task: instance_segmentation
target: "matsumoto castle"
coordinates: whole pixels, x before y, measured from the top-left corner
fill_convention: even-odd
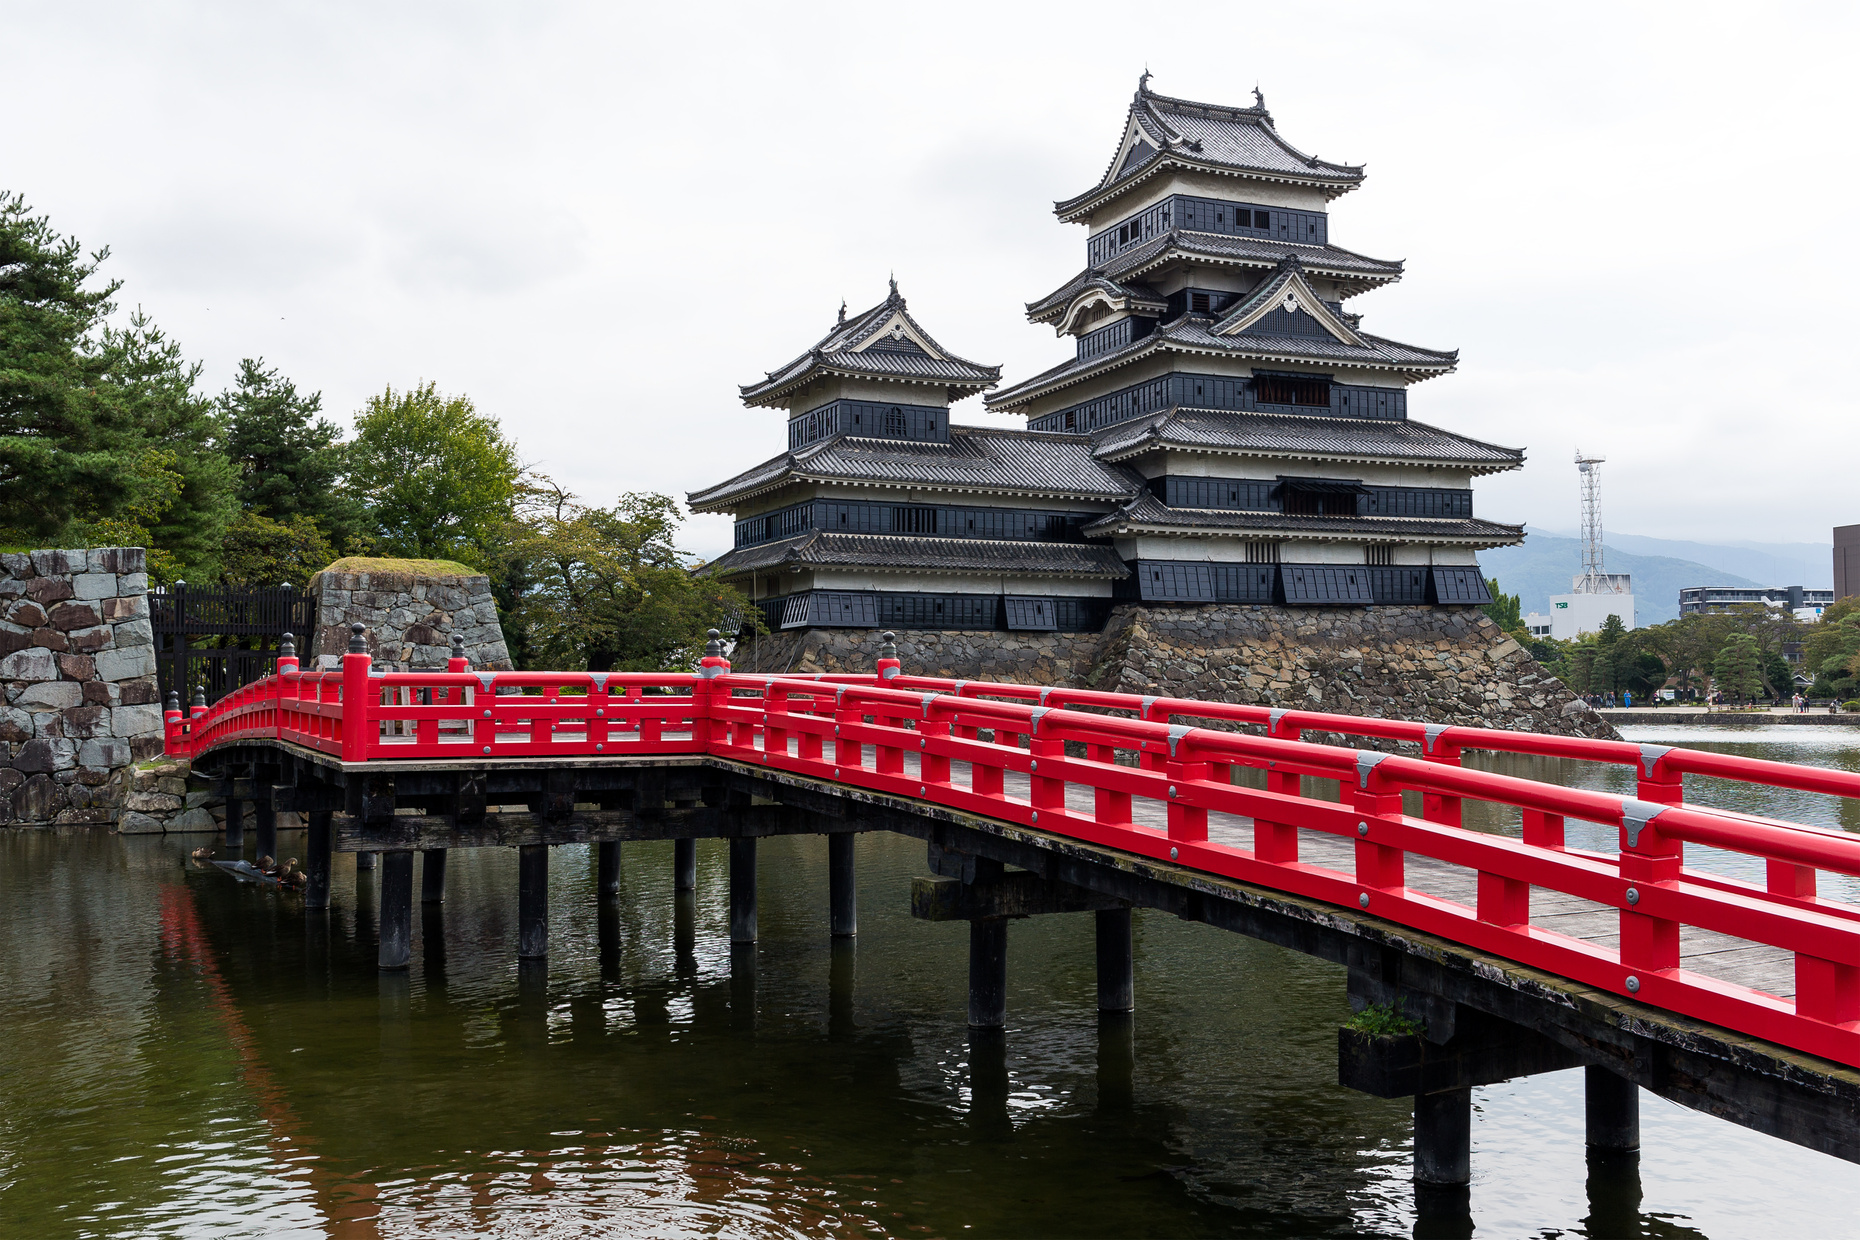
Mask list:
[[[1365,331],[1351,299],[1400,279],[1402,266],[1332,244],[1327,205],[1363,183],[1364,169],[1307,157],[1279,135],[1260,95],[1250,108],[1189,102],[1152,93],[1144,75],[1109,167],[1095,186],[1055,207],[1058,220],[1086,227],[1086,267],[1026,308],[1029,319],[1073,339],[1074,354],[1045,372],[1000,387],[1001,370],[951,353],[911,316],[894,282],[885,302],[839,321],[805,353],[741,390],[745,404],[788,411],[786,452],[689,498],[693,511],[735,514],[735,548],[709,567],[756,600],[770,628],[860,627],[1098,631],[1116,604],[1465,605],[1490,602],[1474,553],[1522,541],[1522,528],[1474,516],[1472,479],[1523,465],[1523,454],[1410,419],[1409,388],[1455,369],[1458,353],[1405,344]],[[952,424],[950,405],[979,392],[988,411],[1025,416],[1024,431]]]

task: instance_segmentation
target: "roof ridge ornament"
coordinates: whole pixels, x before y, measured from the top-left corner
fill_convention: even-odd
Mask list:
[[[1265,111],[1266,107],[1264,101],[1263,94],[1256,79],[1256,84],[1253,89],[1253,93],[1256,101],[1255,106],[1259,111]]]
[[[1141,96],[1148,94],[1148,88],[1147,84],[1152,75],[1146,64],[1144,71],[1140,77],[1137,94]]]
[[[847,301],[843,298],[839,308],[838,319],[838,325],[842,326],[846,323]]]

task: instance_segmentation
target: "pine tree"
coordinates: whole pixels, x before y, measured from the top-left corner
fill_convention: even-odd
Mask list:
[[[366,525],[366,512],[347,490],[346,452],[338,425],[321,417],[321,393],[298,394],[293,383],[258,359],[243,359],[236,382],[217,399],[223,427],[222,450],[231,461],[236,477],[236,497],[242,509],[287,525],[299,516],[314,519],[327,539],[340,548]]]
[[[1733,701],[1753,701],[1762,692],[1762,682],[1759,647],[1755,638],[1747,634],[1737,633],[1728,637],[1719,651],[1713,665],[1713,673],[1719,691]]]

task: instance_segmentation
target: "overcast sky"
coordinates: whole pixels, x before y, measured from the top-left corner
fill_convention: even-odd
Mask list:
[[[243,356],[264,356],[346,421],[369,393],[431,379],[500,418],[528,460],[597,504],[638,488],[685,494],[778,453],[785,442],[778,411],[742,409],[736,389],[799,353],[830,327],[842,297],[856,311],[881,299],[894,271],[916,317],[948,348],[1022,378],[1067,356],[1068,346],[1021,311],[1083,267],[1085,231],[1050,212],[1101,176],[1146,63],[1161,94],[1243,105],[1257,80],[1282,134],[1309,153],[1368,165],[1367,185],[1332,204],[1333,242],[1409,264],[1402,282],[1351,301],[1374,333],[1463,352],[1460,370],[1412,392],[1412,417],[1530,452],[1525,470],[1480,484],[1481,515],[1568,530],[1578,523],[1574,448],[1606,455],[1605,522],[1626,533],[1709,540],[1826,541],[1830,525],[1860,521],[1853,483],[1860,385],[1854,366],[1854,4],[1064,4],[41,4],[0,0],[9,123],[0,128],[0,181],[88,245],[110,244],[125,310],[140,304],[225,386]],[[727,518],[699,517],[687,529],[690,547],[713,555],[728,544]],[[989,420],[970,398],[957,420]]]

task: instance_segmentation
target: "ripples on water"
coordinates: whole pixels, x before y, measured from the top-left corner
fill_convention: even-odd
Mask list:
[[[1138,1013],[1134,1023],[1100,1022],[1092,1008],[1092,919],[1062,916],[1016,922],[1010,934],[1010,1023],[1006,1042],[970,1044],[965,1028],[966,927],[910,921],[908,879],[924,868],[921,844],[882,834],[860,839],[861,934],[854,948],[827,940],[824,844],[803,838],[763,842],[760,948],[733,955],[726,938],[724,848],[702,843],[699,897],[672,895],[669,846],[627,846],[623,898],[605,915],[593,901],[588,849],[554,850],[551,959],[543,969],[515,965],[515,856],[491,849],[455,855],[444,909],[417,913],[414,970],[385,978],[374,971],[373,880],[339,858],[336,909],[307,925],[298,905],[186,865],[194,840],[10,832],[0,847],[0,1235],[595,1235],[661,1236],[1304,1235],[1406,1234],[1415,1227],[1407,1103],[1366,1098],[1335,1085],[1335,1027],[1347,1014],[1341,969],[1252,941],[1143,911],[1137,915]],[[1585,1178],[1580,1073],[1558,1073],[1478,1090],[1472,1204],[1481,1236],[1849,1234],[1860,1199],[1860,1170],[1642,1095],[1644,1147],[1639,1179]],[[1636,729],[1629,738],[1860,769],[1860,739],[1845,730],[1789,727],[1727,735],[1716,729]],[[1698,781],[1688,795],[1710,804],[1853,830],[1852,805]],[[1631,794],[1633,773],[1514,758],[1481,759],[1493,768]],[[1741,873],[1742,859],[1695,849],[1689,863]],[[1468,825],[1515,830],[1502,812]]]

